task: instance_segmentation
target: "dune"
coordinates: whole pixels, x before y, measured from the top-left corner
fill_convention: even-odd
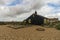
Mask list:
[[[24,28],[16,29],[10,28],[6,26],[8,25],[0,25],[0,40],[60,40],[60,31],[55,29],[56,28],[45,28],[40,26],[34,25],[33,26]],[[38,28],[44,28],[45,30],[46,31],[41,31],[35,30]]]

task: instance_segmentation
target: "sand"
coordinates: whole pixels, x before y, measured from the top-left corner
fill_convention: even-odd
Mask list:
[[[30,27],[23,28],[17,29],[10,28],[5,25],[0,25],[0,40],[60,40],[60,30],[56,30],[55,28],[47,28],[42,27],[43,28],[46,30],[44,31],[39,31],[35,30],[38,28],[42,28],[40,27],[42,26],[37,26],[35,25],[34,27],[34,25]]]

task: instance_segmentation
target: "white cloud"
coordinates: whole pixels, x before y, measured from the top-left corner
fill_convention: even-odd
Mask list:
[[[21,14],[23,14],[23,13],[28,13],[31,12],[32,10],[36,10],[39,9],[42,6],[42,3],[41,3],[42,1],[41,0],[24,0],[22,4],[18,4],[16,6],[5,6],[14,0],[2,0],[2,1],[4,4],[0,5],[0,18],[7,20],[7,19],[9,19],[9,18],[13,20],[14,19],[17,18],[18,15],[20,15],[21,16]],[[40,1],[41,1],[41,2]],[[8,18],[7,18],[8,17]]]
[[[56,15],[51,13],[51,11],[54,9],[52,7],[48,7],[47,4],[48,2],[51,3],[49,2],[54,3],[52,2],[57,3],[58,3],[59,0],[22,0],[24,1],[20,4],[15,5],[17,6],[5,6],[11,3],[11,2],[15,0],[1,0],[0,3],[0,19],[1,17],[0,21],[9,21],[13,20],[16,21],[20,21],[24,20],[24,19],[32,14],[32,11],[33,13],[35,9],[36,10],[38,11],[38,14],[49,17],[51,16],[52,17],[56,17]],[[60,17],[60,16],[59,15],[59,17]]]
[[[48,17],[48,15],[53,14],[50,12],[54,9],[51,7],[49,7],[47,5],[43,6],[39,11],[38,9],[38,14],[43,16]]]
[[[56,9],[52,7],[50,7],[47,5],[43,6],[39,11],[38,9],[38,14],[39,14],[48,18],[59,18],[60,20],[60,8]]]

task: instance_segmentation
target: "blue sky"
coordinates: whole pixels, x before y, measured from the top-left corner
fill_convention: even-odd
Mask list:
[[[49,6],[56,8],[59,8],[60,6],[60,4],[54,3],[48,3],[48,7]]]
[[[18,4],[20,4],[24,1],[22,0],[15,0],[11,2],[7,5],[10,6],[14,6]]]
[[[54,3],[48,3],[48,6],[54,8],[52,12],[53,13],[60,13],[60,4]]]

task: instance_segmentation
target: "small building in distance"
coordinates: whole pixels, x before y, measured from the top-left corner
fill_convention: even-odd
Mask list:
[[[34,13],[29,17],[23,21],[25,24],[30,24],[39,25],[46,24],[50,24],[56,22],[58,22],[58,18],[47,18],[43,16],[37,14],[37,11],[34,12],[36,13]]]
[[[50,24],[53,23],[57,23],[59,21],[58,18],[48,18]]]
[[[40,25],[44,24],[44,20],[47,21],[44,19],[48,19],[47,18],[37,14],[37,11],[34,11],[36,12],[31,15],[31,16],[24,20],[24,22],[29,24]],[[46,23],[46,22],[45,21],[45,23]]]

